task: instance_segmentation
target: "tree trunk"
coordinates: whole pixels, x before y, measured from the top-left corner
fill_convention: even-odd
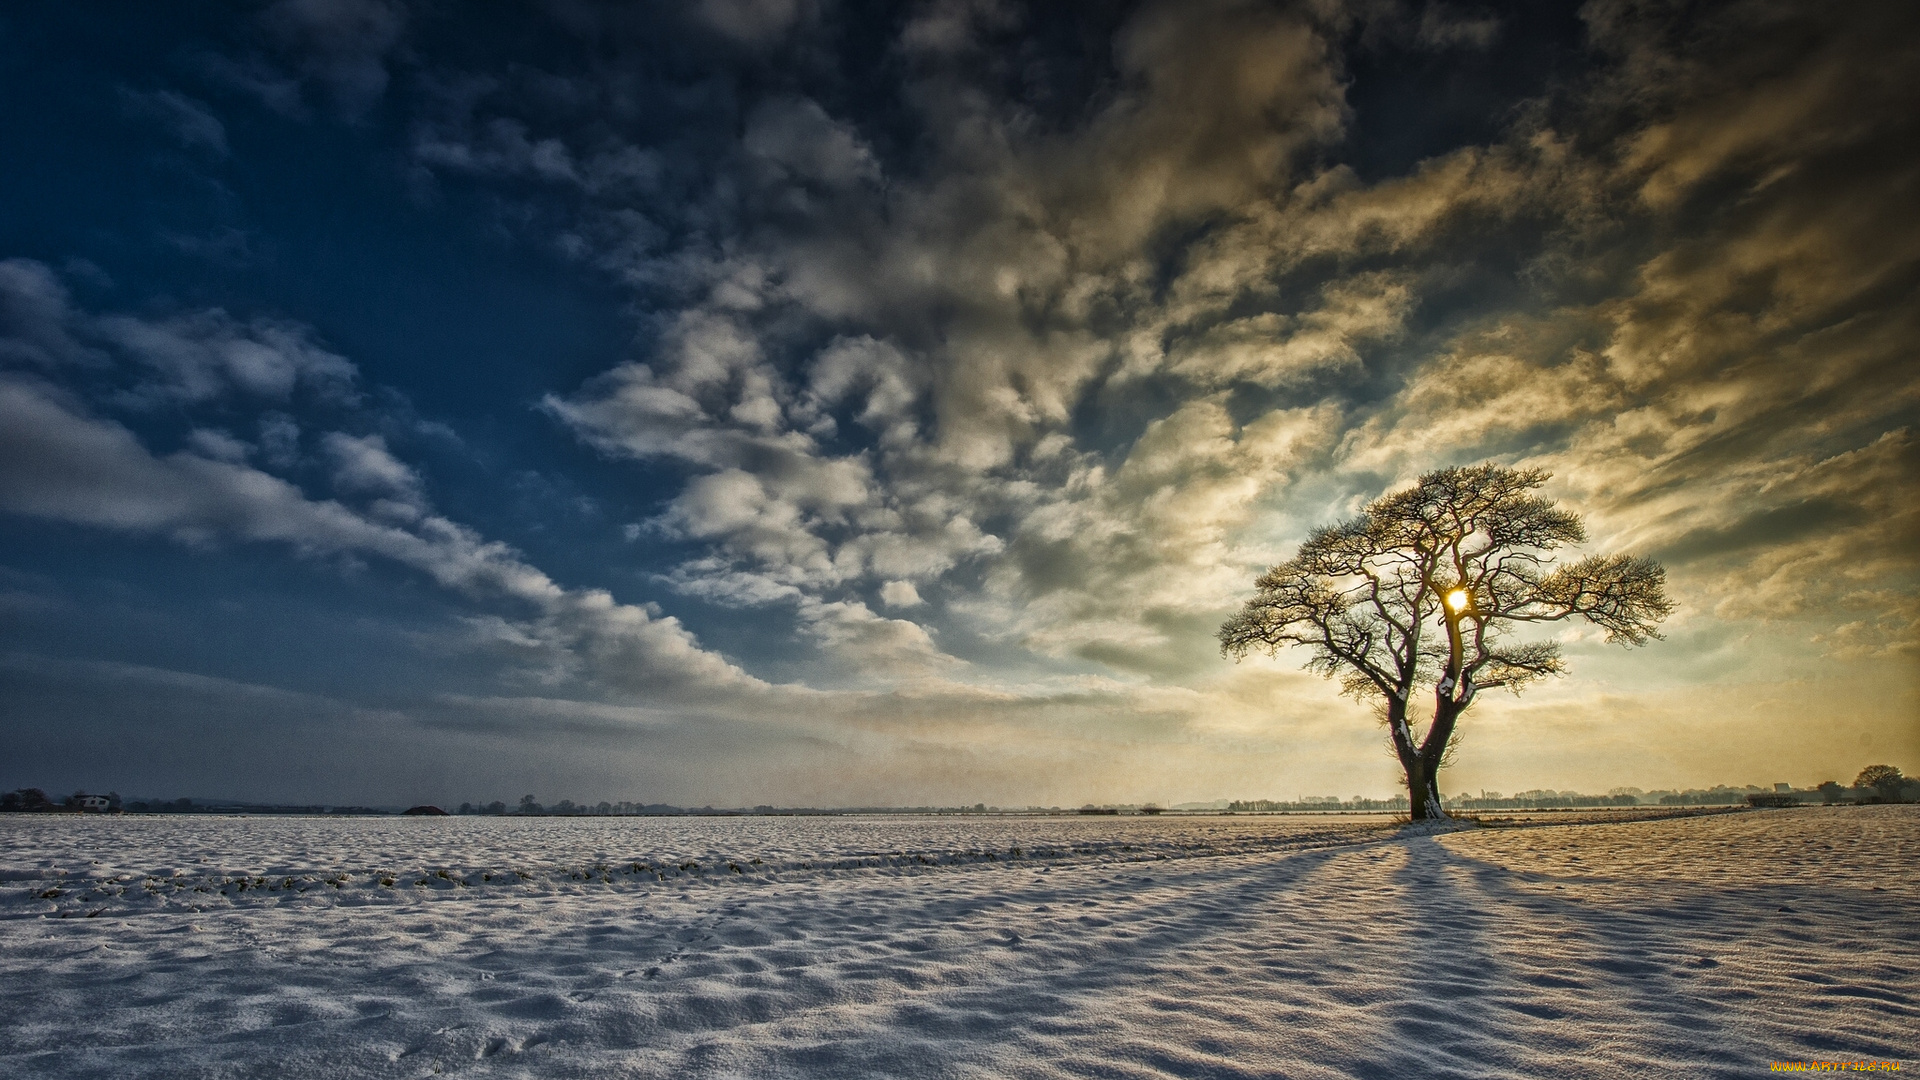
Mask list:
[[[1402,765],[1407,784],[1411,818],[1415,821],[1447,818],[1442,809],[1437,789],[1437,767],[1429,767],[1421,748],[1415,746],[1406,717],[1406,704],[1401,699],[1388,698],[1388,724],[1396,754]]]
[[[1437,779],[1447,747],[1465,704],[1455,700],[1449,690],[1436,688],[1435,716],[1423,743],[1414,756],[1418,767],[1407,770],[1412,821],[1448,819],[1442,806]]]
[[[1415,755],[1412,767],[1408,768],[1406,777],[1411,821],[1447,820],[1449,816],[1443,809],[1437,783],[1437,768],[1429,767],[1422,755]]]

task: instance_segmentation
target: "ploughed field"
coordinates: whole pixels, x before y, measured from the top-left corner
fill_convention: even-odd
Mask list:
[[[0,1076],[219,1076],[1326,1077],[1757,1076],[1777,1061],[1920,1061],[1920,806],[1772,810],[1630,820],[1543,814],[1501,827],[1426,833],[1371,816],[634,818],[428,819],[0,816]]]

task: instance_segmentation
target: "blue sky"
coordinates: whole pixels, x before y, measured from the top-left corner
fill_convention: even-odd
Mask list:
[[[1211,632],[1307,531],[1434,467],[1487,460],[1552,469],[1551,494],[1587,516],[1595,547],[1662,558],[1679,608],[1662,643],[1630,653],[1569,628],[1570,677],[1470,715],[1448,790],[1844,780],[1870,760],[1920,767],[1914,339],[1920,242],[1908,10],[1730,3],[1681,14],[1646,5],[848,3],[760,0],[667,4],[529,3],[489,14],[395,0],[286,0],[273,4],[51,9],[0,16],[0,670],[1,784],[330,801],[609,798],[701,804],[1141,801],[1391,792],[1395,775],[1372,717],[1289,658],[1222,661]]]

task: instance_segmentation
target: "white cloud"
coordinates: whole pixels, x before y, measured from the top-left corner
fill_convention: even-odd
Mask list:
[[[194,453],[202,457],[235,464],[243,464],[251,454],[252,448],[224,431],[200,428],[189,433],[187,444]]]
[[[1202,385],[1219,386],[1243,381],[1265,386],[1299,385],[1311,378],[1337,373],[1357,374],[1363,365],[1359,346],[1399,337],[1413,297],[1408,283],[1387,272],[1355,275],[1323,287],[1321,305],[1291,317],[1273,311],[1218,323],[1196,335],[1177,338],[1165,367]]]
[[[350,493],[369,493],[396,498],[408,504],[423,504],[420,478],[415,470],[401,462],[388,451],[385,439],[378,435],[356,437],[337,432],[324,434],[320,441],[321,450],[334,462],[333,482],[336,489]]]
[[[817,640],[830,660],[842,666],[859,679],[883,686],[893,685],[904,679],[949,674],[962,663],[940,649],[926,629],[913,621],[881,617],[859,601],[818,602],[804,599],[797,609],[803,631]]]
[[[148,452],[124,426],[79,412],[79,407],[43,383],[0,376],[0,507],[12,513],[140,533],[156,533],[195,543],[240,541],[282,543],[309,555],[364,555],[393,560],[478,601],[503,600],[529,605],[539,614],[520,623],[522,633],[539,643],[540,662],[547,670],[568,669],[615,690],[679,698],[702,692],[748,692],[766,685],[701,647],[676,619],[615,600],[603,590],[564,589],[507,547],[443,517],[417,513],[401,524],[362,515],[337,502],[311,500],[289,482],[238,463],[186,451],[159,457]],[[417,480],[374,440],[336,436],[325,443],[349,481],[412,489]]]
[[[924,602],[917,589],[911,581],[894,580],[885,582],[880,588],[879,595],[882,603],[891,608],[909,608],[921,606]]]
[[[307,328],[293,323],[263,318],[241,323],[217,308],[157,321],[118,315],[87,319],[86,331],[148,365],[160,379],[146,388],[150,392],[191,400],[205,400],[236,390],[262,398],[285,400],[300,386],[329,399],[350,398],[357,370],[349,361],[315,344]]]
[[[99,363],[99,358],[75,336],[69,293],[49,266],[33,260],[14,258],[0,261],[0,360],[10,364],[28,364],[45,370],[67,363]]]
[[[129,390],[130,399],[151,404],[163,401],[206,401],[236,394],[283,402],[302,390],[328,402],[343,403],[353,400],[358,372],[354,364],[319,344],[309,326],[264,316],[242,321],[217,308],[153,319],[120,314],[100,315],[78,311],[57,276],[42,263],[15,258],[0,263],[0,361],[49,369],[65,366],[103,368],[118,354],[145,369],[145,375]]]

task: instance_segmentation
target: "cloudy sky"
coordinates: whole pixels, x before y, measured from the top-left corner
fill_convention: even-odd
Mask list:
[[[0,785],[324,801],[633,799],[687,804],[1074,803],[1392,793],[1397,774],[1374,716],[1288,656],[1223,661],[1212,632],[1306,533],[1429,469],[1488,460],[1551,469],[1548,494],[1586,516],[1594,548],[1660,558],[1678,607],[1664,640],[1631,652],[1566,627],[1569,678],[1475,704],[1444,791],[1819,782],[1883,761],[1920,770],[1920,109],[1920,11],[1906,1],[1677,3],[1062,3],[755,0],[488,7],[394,0],[287,0],[263,5],[39,5],[0,17]]]

